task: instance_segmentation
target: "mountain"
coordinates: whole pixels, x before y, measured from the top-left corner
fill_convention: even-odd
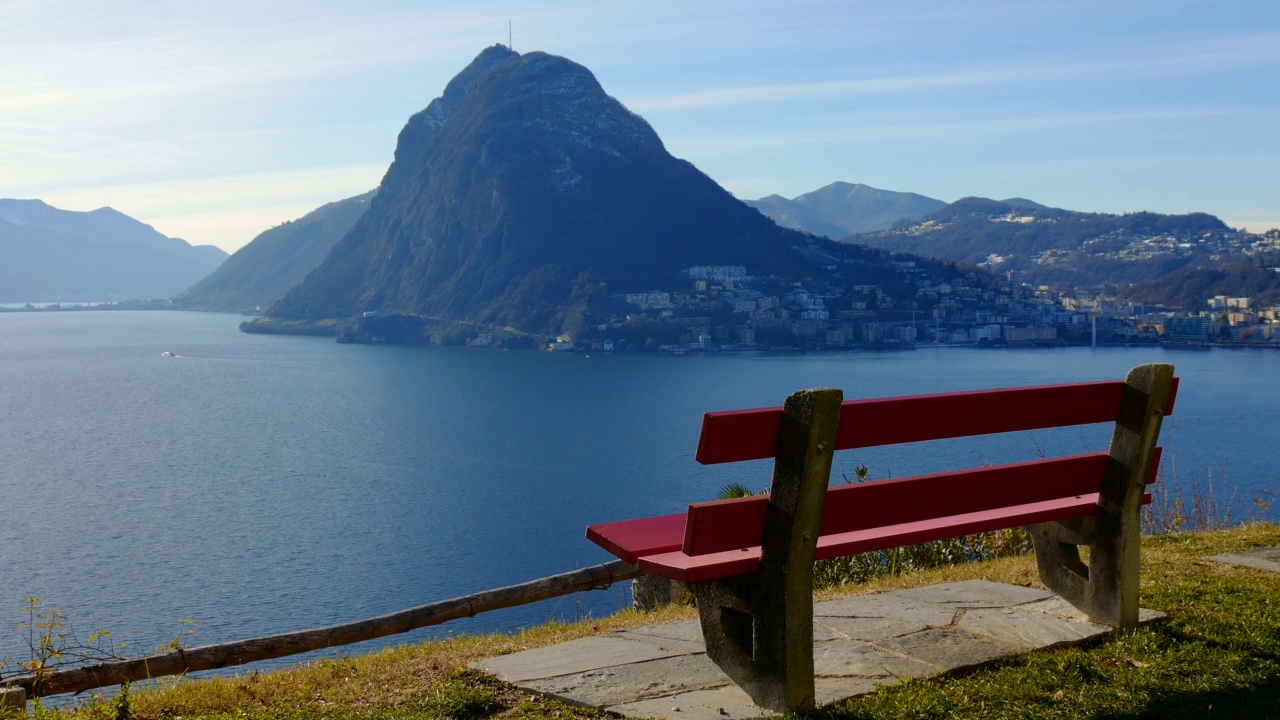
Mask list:
[[[1025,209],[1040,210],[1049,209],[1049,207],[1028,199],[1015,197],[999,201],[1001,204],[1008,205]]]
[[[1280,304],[1280,274],[1274,267],[1277,258],[1261,258],[1264,263],[1252,258],[1218,264],[1212,267],[1184,267],[1155,280],[1150,280],[1119,289],[1118,298],[1145,303],[1156,303],[1196,311],[1207,310],[1207,300],[1220,295],[1250,298],[1256,308]]]
[[[689,163],[671,156],[649,124],[606,94],[589,70],[564,58],[538,52],[520,54],[498,45],[484,50],[424,110],[411,117],[399,136],[395,157],[365,215],[306,279],[266,313],[274,321],[314,321],[380,311],[513,327],[520,330],[557,332],[582,327],[594,307],[613,294],[676,286],[682,268],[704,264],[740,264],[753,273],[794,275],[806,272],[806,236],[781,227],[739,201]]]
[[[280,299],[323,261],[335,244],[346,235],[367,210],[376,191],[327,204],[294,221],[287,222],[262,233],[235,253],[213,272],[176,298],[185,308],[223,312],[251,312],[269,307]]]
[[[916,220],[945,206],[944,202],[918,194],[882,190],[862,184],[836,182],[817,190],[803,194],[789,200],[776,194],[747,203],[773,219],[780,225],[835,239],[849,235],[888,229],[903,219]]]
[[[1158,278],[1186,266],[1211,264],[1229,256],[1243,257],[1240,236],[1215,216],[1202,213],[1167,215],[1145,212],[1123,214],[1085,213],[1047,207],[1021,199],[999,201],[968,196],[915,221],[903,221],[888,230],[850,236],[843,241],[879,247],[894,252],[907,252],[955,261],[980,264],[998,272],[1017,271],[1034,284],[1051,284],[1069,287],[1086,287],[1104,283],[1128,284]]]
[[[814,235],[831,238],[841,238],[856,231],[838,225],[830,218],[818,210],[801,205],[794,201],[779,195],[775,194],[755,200],[747,200],[743,203],[755,208],[781,226],[810,233]]]
[[[214,246],[192,246],[184,240],[165,236],[150,226],[108,207],[86,212],[59,210],[39,200],[0,199],[0,302],[77,301],[97,301],[165,298],[177,293],[215,269],[228,255]]]

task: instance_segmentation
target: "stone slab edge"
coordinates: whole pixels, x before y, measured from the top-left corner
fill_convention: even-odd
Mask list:
[[[1223,563],[1274,572],[1280,572],[1280,563],[1259,557],[1254,557],[1248,554],[1242,553],[1228,553],[1209,557],[1208,559]]]

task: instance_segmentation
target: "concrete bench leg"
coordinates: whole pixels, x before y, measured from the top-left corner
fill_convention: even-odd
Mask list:
[[[632,581],[633,610],[642,611],[651,611],[667,605],[687,602],[686,597],[688,586],[684,583],[666,578],[650,575],[641,575]]]
[[[785,403],[758,571],[752,575],[692,584],[709,657],[761,707],[779,712],[802,712],[815,708],[812,611],[813,563],[835,444],[842,394],[839,389],[810,389],[792,394]]]
[[[22,688],[18,687],[0,687],[0,718],[26,715],[27,692]]]
[[[1151,364],[1134,368],[1126,378],[1126,387],[1110,446],[1110,458],[1101,489],[1098,510],[1093,517],[1070,521],[1046,523],[1028,527],[1034,544],[1039,572],[1044,584],[1090,617],[1095,622],[1125,629],[1138,626],[1141,523],[1141,505],[1173,379],[1173,365]],[[1090,546],[1088,566],[1080,558],[1079,545]]]

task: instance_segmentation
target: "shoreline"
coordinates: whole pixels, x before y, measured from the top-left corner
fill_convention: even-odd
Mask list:
[[[791,346],[777,347],[758,346],[754,347],[723,346],[712,349],[693,348],[619,351],[583,349],[555,351],[575,353],[607,353],[681,355],[747,354],[752,353],[798,354],[837,353],[851,351],[898,352],[944,348],[986,350],[1013,349],[1054,349],[1074,347],[1117,348],[1155,348],[1192,351],[1204,351],[1214,349],[1280,349],[1280,342],[1238,342],[1226,341],[1200,342],[1180,340],[1175,342],[1100,342],[1095,345],[1087,343],[1045,342],[1009,343],[1005,342],[975,343],[957,343],[869,344],[804,348]],[[392,340],[381,336],[363,337],[355,330],[344,335],[344,330],[360,319],[280,320],[263,316],[252,316],[240,324],[240,331],[251,334],[337,337],[343,343],[374,345],[463,345],[485,349],[534,349],[525,344],[518,348],[502,348],[459,342],[434,342],[430,339],[410,340]],[[107,312],[116,311],[195,312],[245,317],[245,313],[188,309],[165,301],[128,301],[117,303],[77,303],[36,305],[28,302],[22,307],[0,306],[0,314],[26,313]]]

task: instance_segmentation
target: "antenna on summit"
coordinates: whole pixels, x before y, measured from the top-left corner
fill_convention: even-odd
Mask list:
[[[508,49],[513,52],[512,33],[512,23],[509,19],[509,38]]]

